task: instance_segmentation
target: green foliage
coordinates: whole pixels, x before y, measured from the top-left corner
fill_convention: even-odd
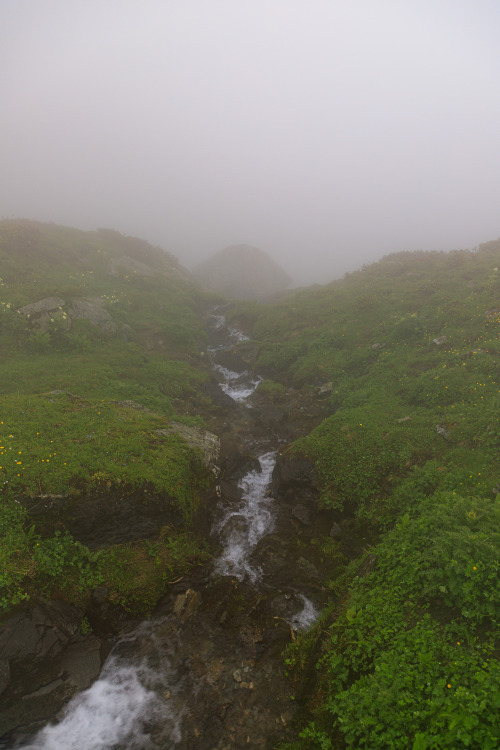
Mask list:
[[[375,533],[384,534],[374,552],[378,556],[374,573],[351,581],[354,563],[327,584],[332,597],[329,613],[306,638],[300,638],[287,650],[286,663],[300,683],[300,670],[310,671],[310,658],[323,642],[315,694],[310,697],[311,722],[302,730],[300,747],[426,748],[500,748],[496,718],[500,698],[497,650],[500,607],[499,567],[500,563],[499,510],[494,501],[500,469],[500,391],[498,382],[500,265],[500,242],[481,247],[478,252],[395,254],[318,290],[304,290],[287,296],[255,318],[252,334],[260,345],[259,362],[268,377],[308,393],[316,386],[333,383],[322,423],[288,449],[315,462],[324,505],[344,514],[353,536],[373,538]]]
[[[168,586],[182,576],[194,565],[199,564],[208,558],[207,545],[190,533],[176,531],[165,526],[156,540],[120,545],[109,548],[102,553],[101,568],[104,579],[111,592],[111,599],[132,613],[143,616],[150,614],[155,605]],[[134,570],[134,576],[130,575],[130,570]]]
[[[158,432],[168,427],[169,421],[162,416],[104,401],[94,402],[78,398],[66,393],[53,393],[45,395],[26,397],[18,395],[4,398],[0,438],[0,487],[5,498],[50,493],[92,492],[102,486],[132,488],[148,486],[150,492],[164,492],[175,499],[187,519],[192,516],[197,500],[197,495],[207,480],[202,462],[176,433],[164,435]]]
[[[36,543],[32,554],[36,565],[36,573],[38,584],[42,593],[50,593],[56,583],[61,589],[75,589],[80,592],[91,590],[104,581],[100,568],[100,552],[91,553],[88,548],[72,538],[68,532],[62,533],[56,529],[54,536]]]
[[[16,503],[1,502],[0,512],[0,612],[36,595],[50,597],[56,595],[84,607],[93,588],[104,583],[110,590],[112,600],[138,615],[149,615],[168,584],[208,557],[205,544],[189,532],[163,528],[156,540],[120,545],[93,551],[74,539],[69,533],[57,530],[46,538],[40,538],[34,526],[26,527],[26,512]],[[82,628],[88,628],[84,621]]]
[[[6,609],[29,597],[23,586],[24,578],[33,571],[33,562],[30,554],[34,532],[33,526],[27,533],[24,527],[26,516],[24,509],[18,504],[12,501],[2,503],[0,515],[0,610]]]
[[[283,401],[286,397],[287,390],[282,384],[271,380],[264,380],[260,382],[257,388],[258,393],[265,394],[271,401],[275,402],[279,402]]]
[[[465,748],[469,747],[497,748],[500,741],[500,732],[496,719],[500,705],[500,666],[497,660],[488,658],[488,650],[473,643],[457,642],[450,628],[442,630],[428,617],[424,617],[413,629],[401,632],[388,649],[375,659],[373,672],[358,679],[350,688],[339,693],[330,704],[330,710],[335,713],[347,747],[388,748]]]
[[[315,722],[303,734],[317,748],[333,737],[332,732],[342,732],[347,747],[398,748],[496,747],[500,737],[495,717],[500,699],[499,681],[500,667],[490,646],[499,637],[500,589],[498,572],[500,557],[499,507],[491,500],[438,493],[417,504],[412,515],[406,513],[374,550],[378,560],[374,571],[369,577],[354,579],[346,607],[329,628],[329,637],[319,666],[327,686],[327,698],[317,711]]]
[[[34,222],[4,221],[0,223],[0,262],[3,276],[0,285],[0,341],[4,355],[0,367],[2,392],[11,394],[13,387],[26,394],[59,388],[91,397],[137,400],[169,413],[174,413],[173,400],[178,397],[188,398],[204,377],[195,367],[200,347],[206,339],[200,313],[210,299],[197,286],[185,278],[173,257],[145,242],[110,231],[86,232]],[[116,327],[115,334],[104,333],[99,325],[72,317],[72,305],[74,300],[96,299],[111,316]],[[47,297],[59,297],[65,304],[39,321],[36,314],[26,316],[17,310]],[[164,380],[161,368],[170,370]]]
[[[388,419],[387,410],[377,421],[378,414],[373,411],[367,413],[365,409],[351,409],[349,413],[350,419],[347,423],[342,411],[325,420],[309,435],[294,445],[295,450],[306,454],[316,463],[323,489],[323,500],[327,505],[339,509],[346,507],[355,509],[358,517],[382,517],[385,512],[380,499],[387,497],[393,486],[407,473],[411,466],[431,455],[432,447],[435,437],[430,440],[423,424],[414,423],[411,433],[395,420]]]

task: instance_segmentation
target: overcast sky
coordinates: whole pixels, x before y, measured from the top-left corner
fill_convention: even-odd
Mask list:
[[[0,217],[23,216],[85,228],[111,227],[166,247],[188,267],[227,245],[245,243],[264,249],[302,283],[326,282],[390,252],[401,250],[466,248],[500,236],[500,2],[494,0],[0,0]]]

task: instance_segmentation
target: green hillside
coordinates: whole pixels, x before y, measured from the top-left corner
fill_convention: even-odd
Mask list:
[[[396,748],[415,750],[500,747],[500,623],[500,240],[471,251],[396,253],[326,286],[289,293],[273,304],[233,303],[226,311],[227,320],[245,329],[252,340],[239,344],[241,357],[266,378],[256,391],[266,430],[276,414],[298,438],[283,451],[316,468],[321,504],[337,522],[342,535],[329,537],[331,523],[317,543],[332,561],[331,576],[322,582],[328,605],[310,631],[295,635],[283,658],[296,689],[291,699],[298,707],[297,741],[281,749]],[[89,232],[26,221],[0,221],[0,402],[0,608],[5,615],[21,601],[60,597],[86,608],[91,591],[102,584],[112,603],[140,616],[151,612],[168,585],[208,555],[204,540],[192,531],[191,520],[214,479],[200,441],[189,442],[180,425],[199,437],[213,407],[203,388],[208,376],[202,352],[207,345],[202,316],[216,299],[201,291],[173,257],[145,242],[110,230]],[[154,536],[87,545],[69,533],[81,503],[106,514],[108,504],[137,514],[158,510],[161,521]],[[223,427],[230,435],[231,421],[225,414]]]
[[[149,495],[163,497],[187,519],[191,518],[207,480],[200,456],[169,428],[171,423],[203,424],[193,404],[207,375],[200,368],[200,352],[206,344],[200,313],[210,302],[172,256],[146,242],[108,230],[90,232],[27,221],[0,222],[0,391],[2,402],[0,433],[0,486],[3,498],[1,526],[3,534],[0,562],[0,604],[4,609],[39,592],[49,596],[63,576],[65,596],[79,602],[98,581],[110,584],[124,605],[150,606],[163,587],[171,560],[167,552],[160,567],[157,555],[148,554],[145,545],[135,544],[133,554],[138,562],[136,592],[130,592],[131,583],[117,578],[122,559],[133,553],[126,545],[94,556],[67,535],[49,535],[42,521],[31,528],[17,499],[63,493],[69,497],[115,491],[117,487],[125,497],[146,486]],[[181,542],[188,554],[203,555],[199,541]],[[179,559],[176,534],[169,530],[172,548]],[[116,559],[116,566],[105,563],[111,553]]]
[[[249,305],[233,309],[233,318],[245,322],[260,345],[257,367],[271,380],[303,393],[304,398],[324,398],[324,421],[287,450],[312,459],[319,473],[322,503],[350,525],[351,534],[373,541],[365,547],[365,565],[354,559],[341,577],[326,582],[332,603],[315,628],[290,648],[286,661],[295,677],[304,720],[299,748],[500,748],[499,711],[500,521],[500,241],[482,245],[477,252],[397,253],[321,289],[302,291],[264,309]]]

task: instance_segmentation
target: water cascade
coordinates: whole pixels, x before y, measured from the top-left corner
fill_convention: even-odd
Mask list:
[[[264,695],[269,690],[271,674],[255,660],[260,637],[258,625],[244,624],[240,628],[245,647],[228,654],[225,632],[209,624],[209,617],[194,618],[192,627],[185,612],[204,598],[190,590],[171,599],[170,610],[147,622],[118,641],[107,660],[99,678],[91,687],[71,700],[56,723],[48,725],[26,744],[15,746],[24,750],[149,750],[175,748],[248,747],[250,719],[257,727],[264,708],[253,705],[253,681],[245,679],[245,673],[254,674],[263,683]],[[238,482],[239,500],[226,503],[222,497],[213,530],[223,549],[211,567],[208,586],[223,586],[234,592],[241,581],[247,588],[247,595],[260,601],[259,588],[262,584],[262,570],[252,559],[252,554],[260,541],[273,532],[276,520],[275,503],[269,492],[277,452],[263,445],[264,450],[258,457],[258,465],[247,472]],[[245,406],[261,379],[246,372],[236,372],[214,361],[214,368],[222,380],[221,389],[235,401]],[[212,727],[211,711],[205,695],[221,684],[228,697],[221,705],[235,707],[234,733],[228,723],[229,740],[221,739],[223,727],[203,731],[196,728],[200,725]],[[290,603],[290,613],[274,620],[287,621],[295,630],[307,628],[318,617],[313,602],[290,584],[288,593],[282,594]],[[224,316],[216,311],[212,317],[217,343],[208,349],[214,359],[219,351],[227,351],[246,338],[241,332],[226,325]],[[242,687],[248,694],[248,708],[238,710],[249,719],[241,719],[237,711],[237,702],[233,695],[236,688],[243,697]],[[237,722],[244,724],[243,739],[237,740]],[[269,731],[263,718],[261,732]],[[183,725],[191,720],[189,735]],[[276,720],[270,714],[268,726]],[[216,744],[218,730],[221,745]]]

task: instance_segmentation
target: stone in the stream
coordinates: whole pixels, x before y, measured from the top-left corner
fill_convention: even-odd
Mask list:
[[[183,620],[183,621],[193,616],[197,611],[201,603],[201,598],[199,592],[193,590],[193,589],[189,589],[184,593],[178,595],[173,606],[173,611],[175,615]]]
[[[311,513],[309,509],[305,506],[301,504],[298,504],[293,507],[292,512],[292,517],[296,519],[305,526],[309,526],[311,523]]]
[[[271,603],[271,610],[273,615],[288,621],[294,617],[303,607],[303,602],[299,596],[293,592],[288,592],[284,593],[281,593],[274,597]]]

